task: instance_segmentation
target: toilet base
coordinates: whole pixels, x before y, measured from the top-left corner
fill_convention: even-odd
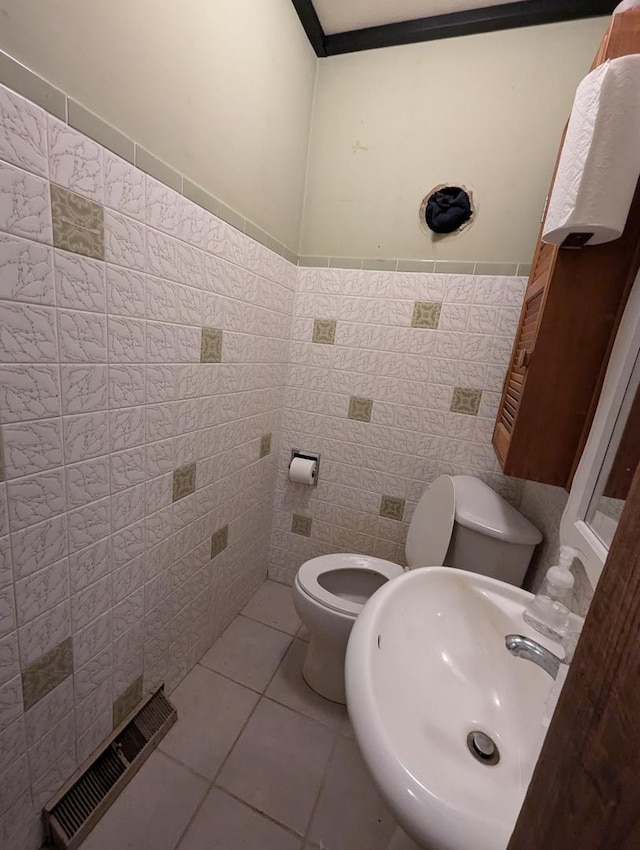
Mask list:
[[[326,640],[316,640],[312,637],[308,646],[302,669],[302,675],[309,687],[321,696],[333,702],[345,705],[346,700],[344,672],[346,649],[346,642],[326,642]]]

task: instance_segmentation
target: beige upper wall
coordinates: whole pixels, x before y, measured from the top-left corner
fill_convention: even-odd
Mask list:
[[[77,0],[0,0],[0,48],[19,60],[292,249],[297,250],[303,201],[309,132],[317,61],[289,0],[110,0],[104,4]]]
[[[609,18],[600,18],[337,56],[320,61],[310,147],[310,161],[300,254],[327,256],[506,261],[529,261],[562,130],[569,114],[576,86],[589,68]],[[435,243],[418,228],[418,206],[429,189],[440,182],[460,182],[473,187],[478,208],[477,222],[464,234]]]

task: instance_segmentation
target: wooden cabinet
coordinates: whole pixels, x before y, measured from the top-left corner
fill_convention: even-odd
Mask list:
[[[614,338],[630,289],[640,265],[640,187],[639,183],[622,238],[612,242],[580,249],[562,249],[541,242],[539,235],[493,436],[493,444],[503,471],[508,475],[569,488],[592,421]],[[594,66],[607,59],[640,51],[640,8],[615,16],[594,61]]]

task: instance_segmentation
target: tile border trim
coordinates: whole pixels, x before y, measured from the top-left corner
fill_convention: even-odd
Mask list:
[[[293,251],[205,190],[120,131],[4,51],[0,50],[0,83],[24,97],[145,172],[220,218],[296,266],[299,256]]]

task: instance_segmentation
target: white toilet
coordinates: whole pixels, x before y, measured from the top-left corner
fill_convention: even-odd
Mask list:
[[[483,574],[519,586],[523,582],[535,545],[542,540],[542,534],[524,517],[482,481],[474,477],[442,475],[435,480],[419,501],[409,527],[405,550],[409,568],[445,565]],[[293,600],[300,619],[311,635],[303,667],[304,678],[312,689],[328,699],[341,703],[345,703],[344,662],[349,634],[357,616],[368,598],[385,582],[402,574],[404,568],[392,562],[364,555],[340,553],[321,556],[303,563],[297,574],[293,591]]]

